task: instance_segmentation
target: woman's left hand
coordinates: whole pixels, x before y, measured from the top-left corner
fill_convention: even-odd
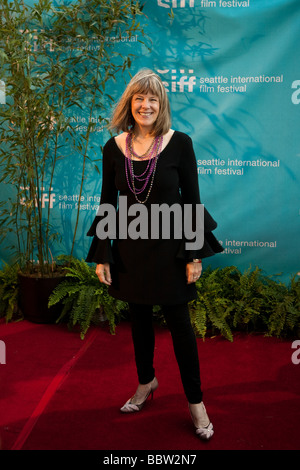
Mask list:
[[[191,263],[187,263],[186,268],[187,283],[190,284],[195,282],[200,278],[202,271],[202,263],[198,262],[189,262]]]

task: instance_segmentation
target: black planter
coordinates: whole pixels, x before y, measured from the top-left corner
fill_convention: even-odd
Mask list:
[[[61,312],[61,307],[59,304],[49,307],[48,304],[49,297],[57,285],[63,280],[64,276],[48,277],[45,278],[28,276],[19,273],[19,307],[25,319],[35,323],[55,323]]]

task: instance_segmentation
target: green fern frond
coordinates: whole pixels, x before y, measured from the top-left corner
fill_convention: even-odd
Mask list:
[[[49,307],[54,305],[62,301],[65,297],[69,297],[74,294],[81,291],[79,283],[73,284],[71,283],[66,280],[60,283],[53,291],[49,298],[48,303]]]
[[[64,318],[68,317],[69,327],[79,326],[81,336],[83,339],[91,324],[97,323],[97,316],[100,310],[106,315],[109,325],[111,333],[115,332],[116,325],[120,318],[123,310],[127,308],[127,304],[117,300],[108,295],[107,286],[101,284],[95,272],[95,268],[88,265],[84,260],[80,260],[73,258],[68,258],[68,265],[64,267],[65,275],[65,280],[54,290],[49,299],[49,306],[59,303],[63,304],[63,309],[58,321],[60,321]]]
[[[199,336],[204,339],[206,334],[207,328],[207,317],[205,308],[198,302],[194,302],[190,307],[190,312],[191,322],[197,336]]]
[[[0,317],[5,317],[6,322],[12,321],[14,317],[18,310],[18,306],[19,284],[18,278],[19,266],[18,264],[9,265],[5,263],[0,273]]]

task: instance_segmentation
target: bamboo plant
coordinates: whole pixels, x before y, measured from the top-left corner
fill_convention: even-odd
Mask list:
[[[38,272],[40,276],[51,275],[55,265],[52,254],[53,246],[57,246],[61,240],[61,226],[52,217],[52,190],[62,157],[66,166],[75,159],[79,188],[79,200],[74,225],[71,230],[73,238],[66,254],[73,255],[80,213],[80,202],[86,179],[86,170],[88,162],[97,169],[97,163],[93,149],[93,131],[96,125],[105,125],[108,109],[113,104],[108,89],[111,82],[130,67],[133,56],[119,52],[117,41],[108,40],[125,34],[130,37],[138,32],[144,33],[137,18],[143,14],[138,1],[77,0],[57,3],[51,0],[39,0],[31,6],[23,0],[0,0],[0,27],[1,31],[0,46],[0,81],[5,84],[6,102],[0,105],[0,183],[8,195],[0,204],[0,234],[4,243],[9,235],[9,247],[24,272]],[[87,124],[83,130],[72,122],[72,115],[82,112],[87,116]]]

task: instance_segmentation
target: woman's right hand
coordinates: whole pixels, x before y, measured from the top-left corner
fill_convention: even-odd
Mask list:
[[[105,263],[103,264],[97,264],[96,269],[96,274],[98,277],[100,282],[105,284],[107,285],[111,285],[112,280],[111,278],[110,267],[109,263]]]

